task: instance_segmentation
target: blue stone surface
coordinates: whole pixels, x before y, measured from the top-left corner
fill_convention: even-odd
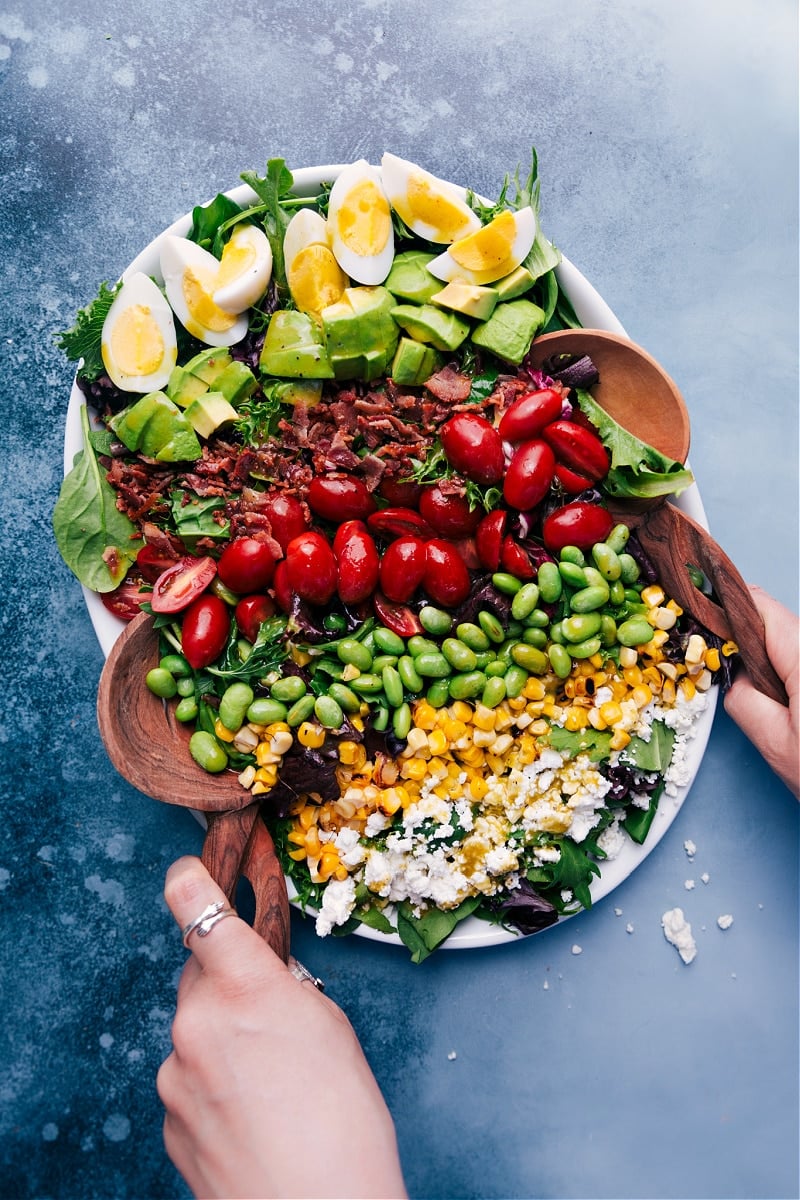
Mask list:
[[[98,736],[93,706],[103,659],[79,589],[55,550],[49,523],[63,471],[63,434],[71,371],[54,335],[169,222],[277,154],[292,167],[397,153],[492,197],[535,143],[540,160],[543,228],[608,300],[631,336],[661,360],[685,392],[693,423],[691,459],[713,532],[746,576],[797,608],[797,11],[791,0],[596,0],[459,0],[275,0],[268,4],[138,0],[137,4],[0,0],[0,292],[3,694],[0,907],[0,1196],[93,1200],[187,1195],[163,1151],[155,1072],[169,1048],[175,984],[186,954],[160,894],[166,866],[181,853],[199,851],[202,831],[190,815],[142,797],[113,771]],[[309,920],[293,917],[294,948],[351,1016],[395,1115],[409,1190],[416,1197],[789,1197],[798,1195],[798,806],[719,707],[703,765],[674,825],[641,867],[594,910],[522,943],[440,955],[416,968],[401,950],[358,939],[317,939]],[[661,935],[661,913],[682,906],[699,942],[696,961],[686,967]]]

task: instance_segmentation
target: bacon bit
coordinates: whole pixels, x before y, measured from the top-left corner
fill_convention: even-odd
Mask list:
[[[471,392],[472,385],[469,377],[458,372],[452,366],[446,366],[427,380],[424,388],[438,399],[449,404],[463,403],[468,400]]]

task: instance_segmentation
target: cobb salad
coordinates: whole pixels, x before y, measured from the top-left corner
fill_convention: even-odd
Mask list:
[[[470,916],[530,934],[590,905],[592,882],[626,842],[646,840],[663,795],[685,786],[687,750],[715,682],[725,681],[735,647],[698,628],[672,599],[619,511],[620,502],[677,493],[692,484],[691,472],[621,430],[592,397],[595,364],[579,354],[532,369],[525,363],[536,336],[579,323],[558,279],[559,252],[540,231],[536,152],[527,178],[507,177],[494,204],[391,154],[337,168],[313,195],[297,195],[284,160],[271,159],[263,176],[244,171],[245,202],[224,194],[194,208],[189,232],[162,237],[158,274],[133,272],[100,291],[61,338],[83,396],[83,448],[65,479],[53,516],[58,549],[79,580],[123,621],[149,611],[159,634],[161,661],[142,675],[193,731],[189,752],[207,772],[233,770],[261,807],[299,902],[314,913],[320,936],[361,927],[400,938],[420,962]]]

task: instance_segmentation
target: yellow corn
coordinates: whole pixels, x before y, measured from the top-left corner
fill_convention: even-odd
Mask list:
[[[438,728],[431,731],[428,735],[427,742],[430,753],[434,755],[440,755],[448,748],[448,740],[445,734],[441,729]]]
[[[214,724],[214,732],[218,740],[229,743],[232,743],[236,735],[236,732],[230,730],[217,718]]]
[[[437,725],[438,714],[436,709],[426,701],[420,701],[414,706],[413,719],[416,727],[427,731],[432,731]]]
[[[343,740],[338,747],[338,756],[341,763],[359,768],[364,766],[366,762],[366,752],[362,744],[354,742],[350,740]]]
[[[297,738],[301,745],[307,748],[319,748],[324,744],[326,735],[324,727],[312,722],[306,721],[301,723],[297,731]]]
[[[463,701],[455,701],[450,707],[449,711],[452,718],[467,723],[471,720],[473,714],[470,705]]]
[[[709,670],[714,671],[718,670],[721,664],[720,651],[715,647],[709,647],[706,652],[705,657],[705,664]]]

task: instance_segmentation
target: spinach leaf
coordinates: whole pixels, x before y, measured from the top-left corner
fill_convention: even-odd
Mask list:
[[[192,211],[192,225],[187,237],[218,257],[221,255],[222,227],[227,227],[241,217],[242,211],[236,203],[220,192],[207,206],[195,206]]]
[[[640,771],[664,773],[669,765],[672,755],[675,734],[673,730],[662,721],[654,721],[651,726],[651,735],[648,741],[634,735],[619,757],[624,761],[628,762]]]
[[[409,902],[405,901],[398,907],[397,931],[402,941],[411,952],[412,963],[420,963],[432,953],[453,931],[461,920],[472,914],[482,901],[482,896],[473,896],[466,899],[454,909],[445,910],[432,908],[417,916]]]
[[[567,754],[570,759],[584,753],[587,754],[592,762],[599,762],[609,758],[611,733],[588,728],[578,731],[570,731],[560,726],[552,725],[547,733],[543,735],[541,740],[560,753]]]
[[[542,838],[542,843],[556,847],[560,852],[557,862],[536,864],[526,871],[526,879],[559,907],[564,908],[560,893],[565,890],[570,891],[583,908],[591,908],[590,885],[594,876],[600,876],[600,867],[589,854],[603,855],[596,843],[588,838],[579,845],[567,837]]]
[[[124,578],[143,543],[136,526],[116,506],[116,493],[109,483],[93,449],[86,407],[82,405],[80,415],[85,448],[76,455],[72,469],[63,481],[53,513],[53,527],[56,543],[64,561],[83,585],[95,592],[104,593],[112,591]]]
[[[101,354],[101,339],[103,324],[113,301],[121,286],[121,281],[110,288],[106,281],[100,284],[98,296],[78,312],[75,323],[70,329],[60,333],[57,345],[71,361],[79,362],[83,360],[78,370],[79,377],[91,382],[106,373]]]
[[[221,540],[227,538],[230,524],[226,519],[220,524],[216,517],[224,511],[224,499],[217,496],[200,497],[191,492],[182,490],[171,493],[171,513],[177,535],[190,553],[196,549],[199,541],[206,538]]]
[[[650,795],[648,808],[644,809],[633,806],[629,807],[627,816],[622,822],[622,826],[636,844],[642,844],[645,840],[649,831],[658,808],[659,800],[663,792],[665,785],[663,779]]]

